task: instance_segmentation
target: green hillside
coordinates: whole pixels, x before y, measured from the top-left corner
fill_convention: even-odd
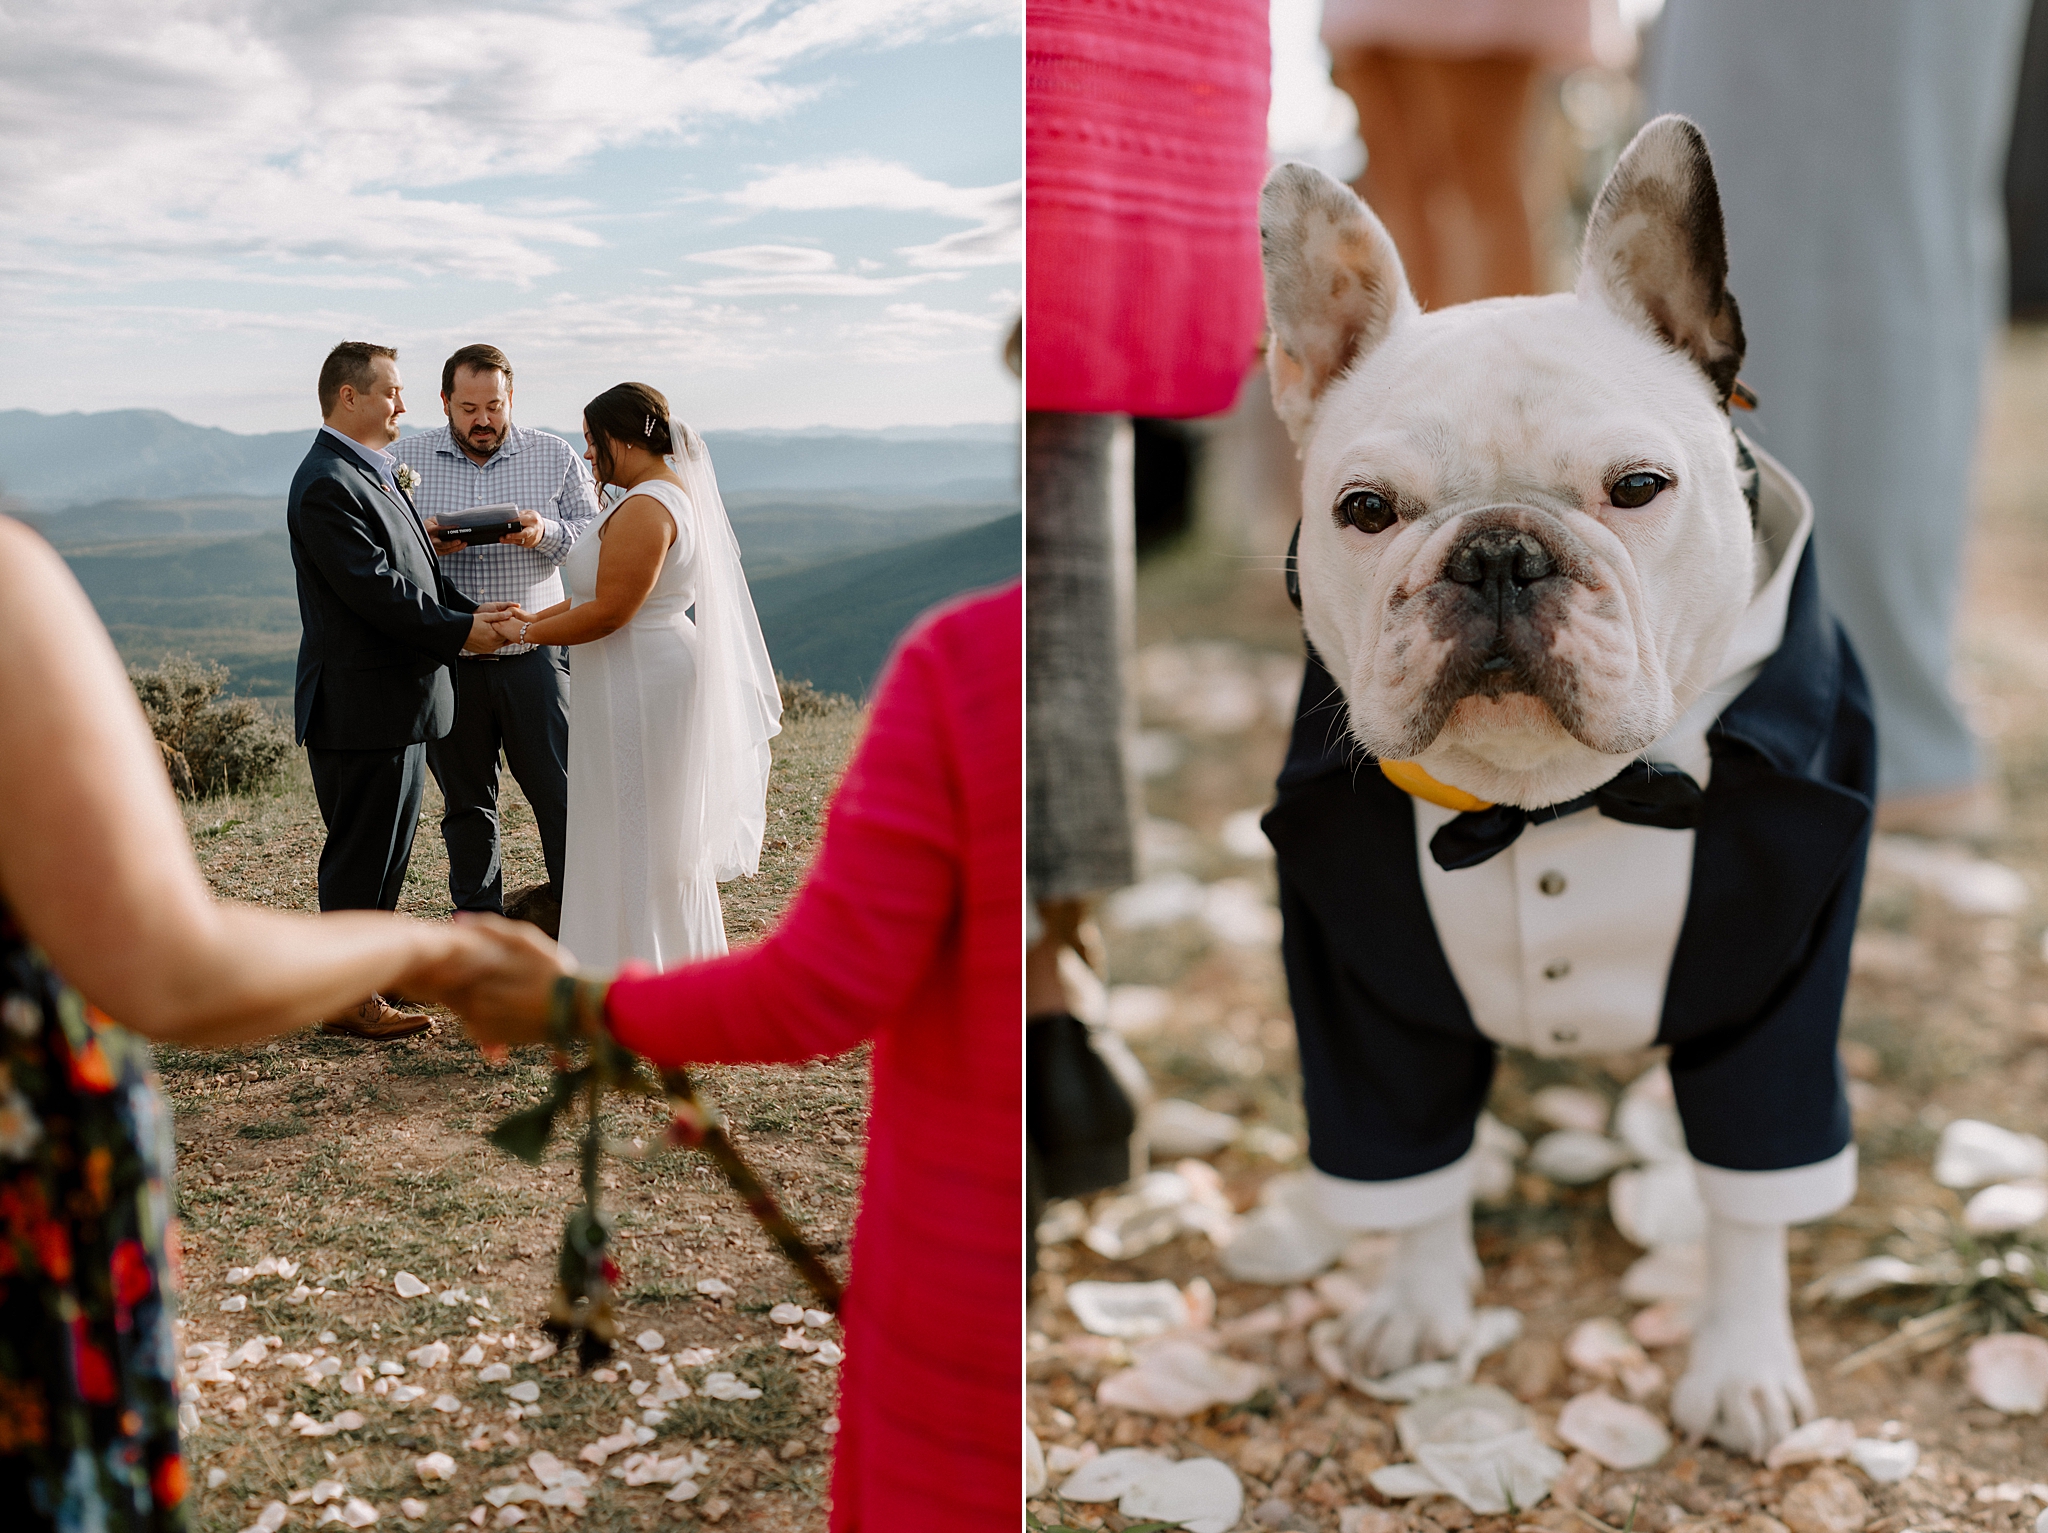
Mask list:
[[[963,591],[1014,580],[1021,574],[1021,517],[1013,514],[971,529],[899,547],[882,550],[755,582],[752,591],[773,662],[784,675],[806,678],[824,690],[862,695],[868,690],[897,636],[925,609]]]

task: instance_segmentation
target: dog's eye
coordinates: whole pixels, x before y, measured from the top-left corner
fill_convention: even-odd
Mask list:
[[[1670,482],[1662,476],[1648,471],[1638,471],[1624,475],[1614,483],[1609,492],[1611,503],[1619,508],[1634,509],[1649,504]]]
[[[1337,503],[1336,518],[1339,524],[1353,526],[1369,534],[1375,534],[1391,526],[1398,518],[1393,500],[1381,491],[1370,489],[1355,489],[1345,493]]]

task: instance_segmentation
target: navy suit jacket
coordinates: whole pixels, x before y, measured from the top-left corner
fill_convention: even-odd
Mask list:
[[[1702,1162],[1733,1170],[1780,1170],[1826,1161],[1849,1143],[1850,1125],[1837,1057],[1837,1034],[1873,816],[1875,740],[1867,688],[1846,638],[1822,606],[1810,545],[1794,577],[1783,643],[1708,732],[1712,768],[1696,837],[1687,909],[1668,975],[1657,1042],[1671,1045],[1670,1070],[1691,1153]],[[1447,1166],[1467,1151],[1494,1067],[1495,1045],[1478,1030],[1437,937],[1420,878],[1412,801],[1348,737],[1344,697],[1311,651],[1288,759],[1264,827],[1278,854],[1284,958],[1300,1042],[1313,1163],[1332,1175],[1358,1180],[1396,1180]]]
[[[470,635],[475,604],[449,585],[409,499],[385,489],[366,462],[322,432],[298,468],[290,490],[287,519],[302,625],[295,696],[296,738],[319,749],[395,749],[443,737],[452,729],[455,713],[453,663]]]

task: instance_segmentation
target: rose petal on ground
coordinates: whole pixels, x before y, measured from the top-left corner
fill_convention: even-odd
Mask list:
[[[429,1286],[412,1274],[401,1270],[394,1277],[394,1289],[401,1298],[416,1298],[429,1292]]]
[[[1396,1414],[1396,1431],[1404,1450],[1413,1456],[1423,1444],[1468,1443],[1489,1441],[1529,1427],[1528,1414],[1519,1402],[1495,1385],[1467,1384],[1424,1395]]]
[[[451,1393],[442,1393],[432,1401],[431,1408],[437,1411],[452,1414],[462,1410],[462,1402]]]
[[[1264,1367],[1210,1352],[1196,1344],[1168,1339],[1151,1343],[1140,1352],[1135,1366],[1104,1378],[1097,1388],[1097,1399],[1104,1404],[1169,1417],[1187,1416],[1216,1404],[1235,1404],[1247,1399],[1271,1381]]]
[[[391,1389],[391,1404],[396,1405],[410,1405],[414,1401],[424,1398],[427,1392],[416,1384],[394,1384]]]
[[[814,1356],[817,1361],[828,1366],[835,1366],[844,1361],[844,1350],[836,1343],[828,1340],[819,1343]]]
[[[1125,1490],[1119,1501],[1119,1511],[1128,1517],[1179,1521],[1189,1533],[1226,1533],[1236,1526],[1243,1509],[1243,1488],[1236,1471],[1212,1457],[1184,1461],[1156,1471]]]
[[[1562,1353],[1569,1364],[1585,1373],[1604,1378],[1617,1378],[1623,1369],[1638,1366],[1647,1361],[1642,1349],[1618,1321],[1606,1316],[1583,1321],[1569,1334]]]
[[[430,1368],[438,1366],[447,1360],[451,1350],[445,1342],[435,1341],[413,1350],[406,1354],[409,1361],[422,1368]]]
[[[1994,1182],[2038,1178],[2048,1174],[2048,1143],[2035,1136],[2016,1133],[1985,1121],[1964,1118],[1952,1121],[1942,1130],[1934,1161],[1934,1180],[1945,1186],[1962,1189]]]
[[[1240,1221],[1235,1235],[1220,1252],[1224,1272],[1238,1281],[1278,1285],[1307,1281],[1335,1263],[1349,1241],[1352,1233],[1333,1224],[1322,1216],[1309,1174],[1296,1172],[1272,1177],[1261,1190],[1258,1207]]]
[[[1631,1336],[1645,1348],[1659,1348],[1676,1345],[1689,1339],[1694,1329],[1694,1303],[1665,1300],[1639,1311],[1631,1320],[1628,1329]]]
[[[1872,1480],[1880,1484],[1896,1483],[1906,1478],[1918,1465],[1921,1450],[1913,1439],[1889,1439],[1857,1438],[1850,1446],[1849,1459]]]
[[[1530,1427],[1477,1442],[1424,1443],[1416,1452],[1417,1462],[1450,1494],[1480,1515],[1495,1515],[1533,1505],[1542,1500],[1567,1466],[1563,1456],[1542,1443]]]
[[[1804,1424],[1783,1439],[1767,1453],[1765,1463],[1768,1468],[1775,1469],[1798,1463],[1835,1461],[1847,1456],[1856,1440],[1856,1434],[1852,1423],[1838,1418],[1821,1418]]]
[[[1541,1137],[1530,1152],[1527,1162],[1528,1169],[1553,1181],[1566,1185],[1589,1185],[1635,1161],[1636,1154],[1626,1145],[1600,1134],[1574,1130],[1556,1130]]]
[[[1129,1339],[1140,1339],[1186,1328],[1191,1320],[1187,1300],[1177,1285],[1167,1279],[1151,1282],[1080,1281],[1068,1285],[1066,1292],[1067,1305],[1084,1327],[1094,1334]]]
[[[456,1471],[456,1461],[445,1452],[435,1451],[415,1460],[415,1472],[422,1481],[447,1480],[452,1479]]]
[[[2003,1333],[1979,1338],[1970,1345],[1966,1355],[1968,1388],[1980,1401],[2005,1414],[2040,1414],[2048,1404],[2048,1341],[2025,1333]]]
[[[252,1527],[264,1533],[273,1533],[284,1524],[288,1516],[288,1511],[285,1503],[273,1500],[265,1505]]]
[[[1642,1468],[1659,1461],[1672,1445],[1670,1435],[1654,1416],[1638,1406],[1619,1400],[1603,1391],[1588,1391],[1569,1400],[1556,1421],[1556,1435],[1561,1440],[1588,1453],[1611,1468],[1624,1470]]]
[[[525,1501],[539,1501],[542,1492],[535,1487],[517,1481],[491,1487],[483,1493],[485,1500],[496,1506],[500,1506]]]
[[[225,1282],[231,1286],[238,1286],[249,1281],[254,1275],[253,1269],[245,1266],[238,1266],[228,1268],[225,1277]]]
[[[512,1370],[509,1364],[499,1362],[487,1366],[480,1370],[477,1377],[479,1382],[484,1383],[502,1382],[510,1379]]]
[[[769,1312],[769,1320],[777,1325],[792,1326],[802,1323],[804,1315],[803,1306],[785,1301],[774,1306]]]
[[[1118,1448],[1107,1451],[1075,1469],[1059,1487],[1059,1495],[1065,1500],[1081,1502],[1105,1502],[1117,1500],[1132,1486],[1153,1473],[1174,1466],[1174,1459],[1150,1449]]]
[[[228,1477],[226,1471],[218,1467],[208,1469],[206,1477],[206,1484],[209,1489],[216,1489],[225,1482]]]
[[[1424,1498],[1448,1493],[1427,1470],[1418,1464],[1404,1463],[1386,1466],[1372,1472],[1368,1478],[1373,1489],[1390,1500]]]
[[[1645,1248],[1698,1245],[1704,1241],[1707,1214],[1701,1202],[1691,1161],[1676,1157],[1616,1173],[1609,1184],[1609,1204],[1614,1223],[1626,1239]]]
[[[529,1456],[527,1463],[537,1482],[545,1489],[551,1489],[562,1483],[566,1474],[575,1473],[582,1481],[581,1471],[570,1471],[557,1456],[545,1450],[538,1450]]]
[[[700,1387],[702,1393],[709,1398],[722,1400],[760,1399],[761,1391],[745,1383],[732,1373],[720,1371],[707,1374]]]
[[[1969,1199],[1962,1216],[1964,1227],[1973,1234],[2006,1234],[2027,1228],[2048,1216],[2048,1184],[2036,1181],[1999,1183],[1984,1187]]]
[[[653,1353],[662,1350],[665,1339],[660,1332],[648,1328],[635,1337],[636,1344],[646,1353]]]
[[[531,1404],[537,1402],[540,1392],[538,1382],[527,1380],[509,1386],[506,1392],[508,1397],[523,1404]]]
[[[407,1497],[399,1501],[399,1510],[402,1517],[409,1521],[418,1521],[424,1519],[428,1510],[427,1504],[419,1499]]]
[[[1871,1517],[1871,1507],[1851,1478],[1834,1465],[1823,1465],[1785,1493],[1778,1510],[1779,1517],[1793,1533],[1857,1533]]]
[[[222,1300],[219,1305],[220,1312],[235,1313],[243,1311],[247,1307],[248,1299],[246,1295],[237,1294]]]
[[[1655,1249],[1635,1261],[1622,1276],[1620,1290],[1623,1297],[1637,1303],[1652,1303],[1662,1300],[1696,1300],[1704,1294],[1706,1273],[1704,1247],[1697,1245],[1671,1245]]]
[[[524,1509],[516,1505],[507,1505],[500,1508],[493,1519],[494,1526],[501,1528],[512,1526],[524,1520],[526,1516]]]
[[[692,1367],[703,1366],[716,1360],[719,1349],[704,1347],[685,1348],[673,1355],[672,1362],[676,1367]]]
[[[339,1431],[352,1431],[359,1430],[367,1423],[361,1412],[351,1409],[340,1411],[332,1420],[331,1427]]]
[[[733,1297],[736,1291],[730,1284],[717,1277],[708,1277],[698,1281],[695,1286],[695,1292],[713,1298]]]
[[[1170,1098],[1152,1102],[1141,1117],[1142,1132],[1153,1154],[1165,1158],[1212,1155],[1236,1141],[1242,1126],[1236,1117],[1181,1099]]]
[[[1896,1256],[1885,1255],[1864,1259],[1815,1280],[1802,1291],[1802,1297],[1810,1302],[1828,1299],[1839,1301],[1853,1300],[1887,1286],[1927,1286],[1937,1281],[1933,1274]]]
[[[316,1506],[339,1500],[345,1496],[346,1490],[344,1483],[336,1479],[326,1478],[316,1482],[309,1494],[309,1498]]]
[[[1530,1109],[1538,1119],[1556,1129],[1598,1135],[1603,1133],[1608,1123],[1610,1108],[1606,1098],[1592,1091],[1572,1086],[1556,1085],[1539,1089],[1530,1099]]]

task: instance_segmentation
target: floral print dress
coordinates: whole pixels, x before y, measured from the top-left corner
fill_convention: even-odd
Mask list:
[[[0,903],[0,1519],[6,1527],[89,1533],[187,1529],[187,1475],[180,1451],[173,1311],[172,1149],[168,1116],[155,1085],[147,1044],[86,1003],[49,965]]]

